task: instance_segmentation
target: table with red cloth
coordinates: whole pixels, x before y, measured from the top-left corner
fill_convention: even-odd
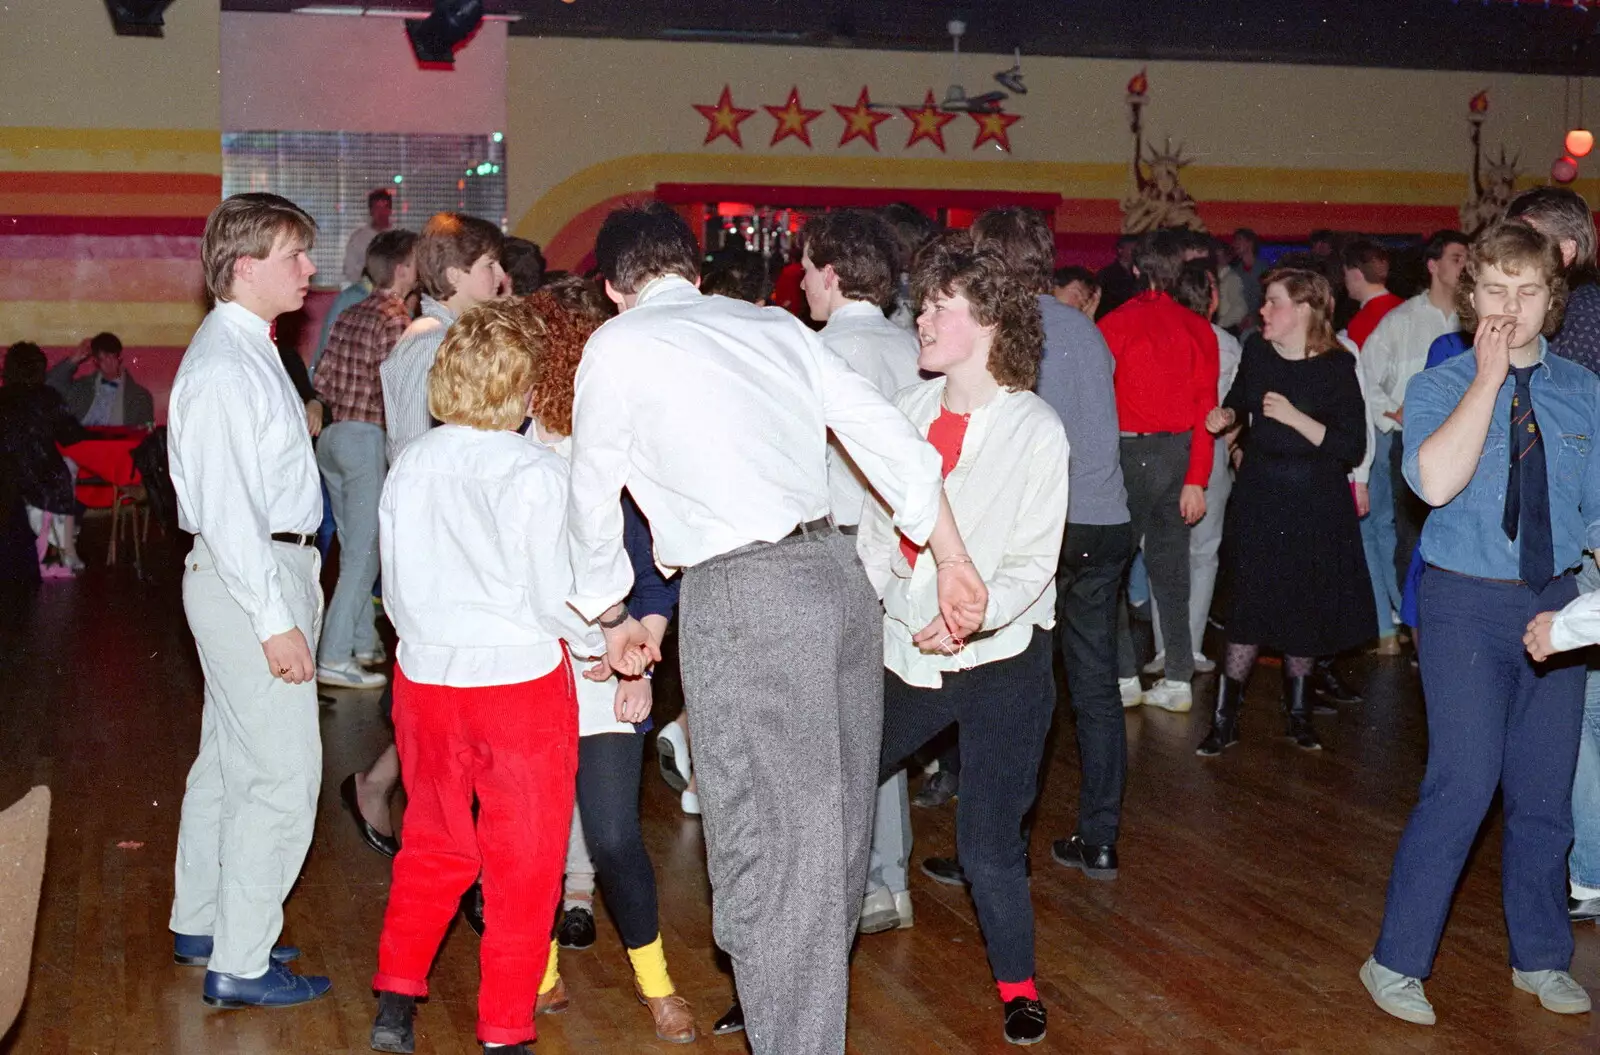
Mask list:
[[[87,508],[106,509],[113,504],[113,488],[127,488],[141,484],[141,477],[132,460],[132,453],[150,434],[149,429],[118,426],[87,427],[90,438],[75,444],[60,447],[61,453],[80,467],[76,492],[78,500]]]

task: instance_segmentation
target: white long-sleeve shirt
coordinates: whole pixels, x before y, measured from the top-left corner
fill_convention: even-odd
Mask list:
[[[1552,646],[1559,652],[1600,644],[1600,591],[1592,591],[1578,596],[1554,616],[1551,629]]]
[[[867,302],[851,301],[835,310],[820,333],[823,344],[874,385],[885,398],[892,398],[898,391],[920,381],[917,364],[920,347],[914,334],[890,321],[877,306]],[[866,480],[837,439],[830,437],[828,448],[828,476],[830,505],[836,524],[847,527],[859,524],[869,492]]]
[[[939,614],[936,561],[924,551],[913,569],[901,551],[899,537],[886,513],[875,502],[866,506],[858,540],[858,552],[885,609],[884,632],[885,665],[910,685],[938,688],[944,673],[1015,656],[1027,649],[1034,627],[1051,628],[1055,623],[1055,579],[1067,517],[1069,444],[1058,414],[1035,393],[1002,391],[970,416],[958,462],[945,481],[945,491],[975,569],[989,588],[989,600],[981,630],[955,655],[923,654],[911,639]],[[942,377],[902,391],[895,402],[923,435],[939,414],[946,382]]]
[[[572,581],[566,538],[567,465],[560,455],[509,431],[493,432],[443,424],[408,445],[388,471],[379,504],[379,538],[385,606],[399,638],[398,664],[411,681],[457,687],[517,684],[546,675],[561,663],[560,641],[565,640],[576,658],[604,653],[602,636],[566,604]]]
[[[895,523],[919,544],[930,536],[939,511],[939,455],[888,400],[788,312],[703,294],[690,282],[670,274],[653,280],[640,290],[636,306],[604,324],[590,337],[576,378],[570,524],[575,589],[572,605],[591,620],[625,597],[633,580],[625,550],[619,492],[626,485],[651,524],[657,561],[665,569],[686,568],[750,543],[778,541],[797,526],[829,514],[825,440],[830,427],[895,514]]]
[[[314,533],[322,520],[320,481],[303,408],[270,335],[270,323],[234,302],[221,302],[206,316],[180,363],[171,392],[168,415],[170,471],[178,503],[179,527],[203,538],[228,594],[244,609],[260,642],[296,627],[283,593],[269,535],[279,532]]]
[[[421,314],[409,325],[379,368],[384,403],[387,459],[392,465],[408,444],[428,431],[433,423],[428,404],[428,376],[455,316],[446,306],[424,294],[421,299]]]
[[[1436,338],[1459,328],[1459,316],[1454,312],[1447,313],[1434,306],[1425,290],[1391,310],[1378,324],[1361,349],[1358,359],[1373,426],[1381,432],[1394,432],[1402,426],[1388,415],[1403,408],[1406,387],[1410,380],[1424,369],[1429,348]]]
[[[1369,483],[1375,454],[1375,438],[1376,427],[1373,420],[1375,416],[1372,398],[1369,394],[1365,367],[1362,360],[1362,351],[1349,336],[1347,331],[1341,330],[1337,336],[1339,344],[1357,358],[1357,380],[1366,412],[1366,441],[1363,459],[1349,474],[1349,478],[1353,483],[1365,485]],[[1384,472],[1388,471],[1386,466],[1379,469]]]

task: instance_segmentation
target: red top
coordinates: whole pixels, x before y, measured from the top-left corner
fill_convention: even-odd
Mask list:
[[[1216,336],[1207,320],[1178,304],[1167,294],[1147,290],[1105,316],[1098,324],[1116,362],[1114,383],[1120,430],[1136,433],[1191,433],[1191,447],[1185,485],[1206,486],[1212,466],[1214,440],[1203,424],[1208,412],[1218,405],[1219,350]]]
[[[1369,300],[1351,320],[1347,328],[1348,335],[1359,351],[1363,348],[1365,342],[1385,315],[1404,302],[1403,298],[1388,291]]]
[[[959,461],[965,436],[971,416],[956,414],[941,406],[939,415],[929,427],[928,438],[930,442],[941,455],[941,475],[946,478]],[[902,553],[914,569],[920,549],[902,536],[900,543]]]

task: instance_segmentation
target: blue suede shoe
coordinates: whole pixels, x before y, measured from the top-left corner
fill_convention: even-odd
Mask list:
[[[204,983],[203,1002],[210,1006],[229,1009],[251,1007],[288,1007],[316,1000],[331,990],[331,980],[324,976],[298,976],[283,964],[273,962],[263,976],[251,980],[207,970]]]
[[[208,965],[213,949],[213,936],[174,934],[174,963],[183,966],[200,967]],[[271,960],[276,963],[287,963],[296,960],[300,954],[300,948],[293,946],[275,946],[270,953]]]

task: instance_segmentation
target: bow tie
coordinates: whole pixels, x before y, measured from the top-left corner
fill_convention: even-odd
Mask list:
[[[119,381],[102,378],[100,381],[101,385],[115,388],[119,386]]]

